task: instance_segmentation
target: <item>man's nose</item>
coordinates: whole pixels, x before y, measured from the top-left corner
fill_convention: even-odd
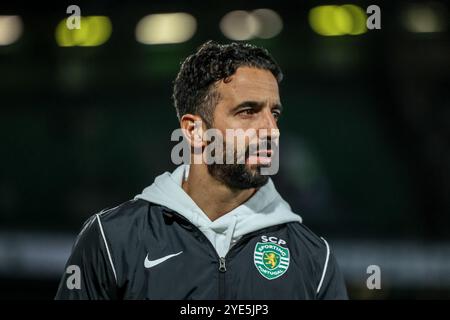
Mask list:
[[[261,128],[270,130],[273,129],[278,129],[277,123],[272,111],[268,108],[264,110],[262,120]]]
[[[260,133],[259,138],[265,138],[261,135],[269,136],[272,140],[278,139],[280,134],[278,128],[277,122],[270,109],[268,107],[267,109],[263,111],[261,122],[260,129],[266,129],[261,131],[261,133],[265,132],[266,130],[266,134],[261,134]]]

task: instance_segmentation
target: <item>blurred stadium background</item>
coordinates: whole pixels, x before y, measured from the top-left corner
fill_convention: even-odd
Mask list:
[[[312,230],[329,240],[344,272],[352,299],[450,298],[450,80],[449,4],[445,1],[264,1],[96,1],[22,4],[4,0],[0,6],[0,299],[53,299],[74,239],[84,220],[105,207],[112,207],[131,198],[152,182],[156,175],[174,168],[170,161],[170,133],[178,125],[171,99],[171,84],[178,70],[180,61],[206,40],[212,39],[220,42],[246,41],[266,47],[284,69],[285,78],[281,85],[282,101],[286,108],[281,121],[281,170],[275,178],[279,191]],[[83,17],[81,30],[70,31],[65,28],[66,8],[77,3]],[[366,30],[366,8],[373,3],[381,7],[381,30]],[[378,265],[381,270],[381,290],[369,290],[366,286],[368,265]]]

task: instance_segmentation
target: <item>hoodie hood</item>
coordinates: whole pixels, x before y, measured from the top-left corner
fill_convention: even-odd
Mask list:
[[[189,172],[189,165],[181,165],[172,173],[166,172],[156,178],[153,184],[144,189],[142,193],[136,196],[135,199],[142,199],[160,205],[167,207],[182,215],[203,232],[213,245],[220,257],[224,257],[237,240],[246,234],[254,231],[275,225],[296,221],[301,223],[302,219],[299,215],[292,212],[290,207],[287,202],[283,200],[276,190],[271,179],[262,187],[248,200],[228,213],[213,221],[205,214],[181,187],[183,179],[187,179]]]

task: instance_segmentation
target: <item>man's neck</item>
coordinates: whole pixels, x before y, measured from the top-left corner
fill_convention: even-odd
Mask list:
[[[183,178],[182,188],[207,215],[211,221],[214,221],[237,207],[249,199],[257,190],[253,188],[251,189],[239,190],[231,189],[224,184],[213,177],[209,173],[206,165],[199,164],[197,165],[191,165],[189,169],[189,175],[186,182]]]

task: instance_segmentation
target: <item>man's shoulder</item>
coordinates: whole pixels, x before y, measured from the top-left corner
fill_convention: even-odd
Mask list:
[[[323,237],[319,236],[309,228],[302,222],[292,222],[287,224],[287,227],[291,234],[294,238],[295,245],[301,246],[312,254],[315,255],[319,254],[321,256],[329,250],[329,246],[327,242]]]
[[[92,215],[85,223],[81,232],[93,225],[101,231],[109,241],[119,240],[121,238],[129,239],[130,235],[137,234],[144,224],[145,225],[149,223],[150,215],[156,211],[160,211],[162,207],[141,199],[132,199],[113,207],[106,208]]]
[[[121,224],[126,223],[132,220],[143,218],[146,213],[148,212],[150,204],[146,201],[139,199],[133,199],[122,203],[116,206],[102,209],[101,211],[94,214],[94,216],[98,216],[102,223],[110,225],[111,224]]]

